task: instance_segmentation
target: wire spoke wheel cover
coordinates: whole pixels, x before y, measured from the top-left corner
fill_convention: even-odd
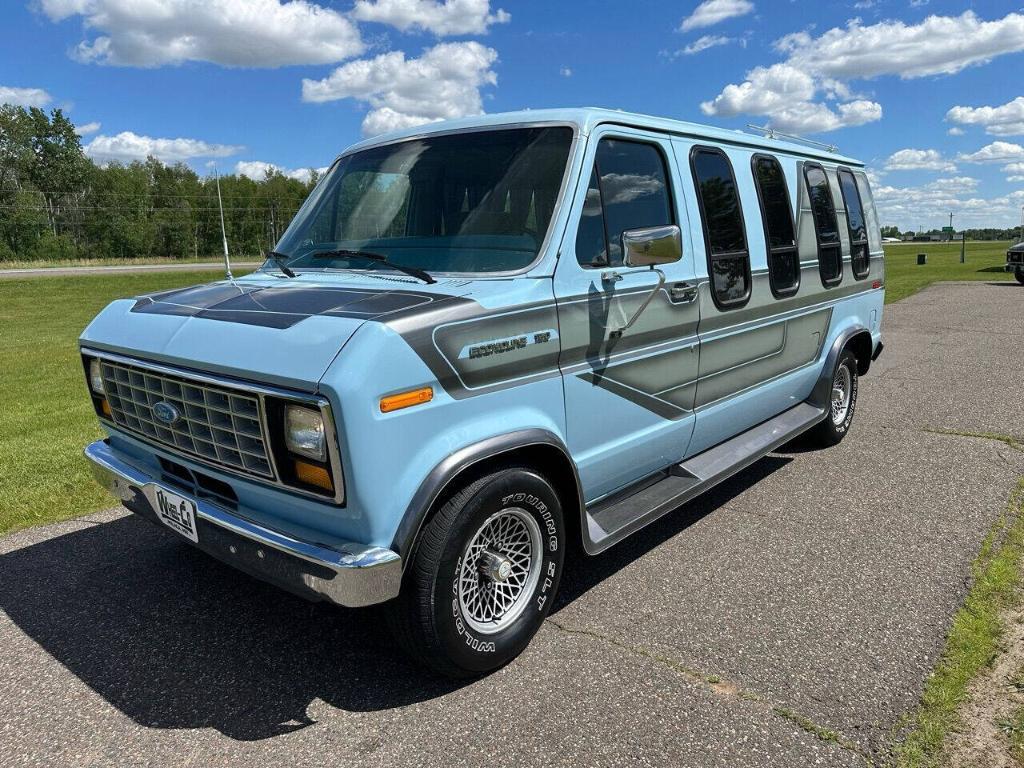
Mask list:
[[[535,590],[541,573],[542,557],[542,537],[540,527],[533,515],[518,507],[510,507],[498,511],[487,518],[470,540],[464,551],[458,576],[458,599],[464,619],[468,625],[481,634],[494,634],[508,627],[522,614]]]
[[[832,385],[831,404],[831,417],[834,424],[839,425],[843,424],[850,407],[853,386],[850,370],[846,365],[838,365]]]

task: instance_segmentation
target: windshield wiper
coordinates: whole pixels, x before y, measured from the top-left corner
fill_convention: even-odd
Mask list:
[[[272,251],[267,251],[265,255],[267,259],[273,261],[278,268],[289,278],[294,278],[297,274],[287,266],[287,261],[291,258],[284,254],[270,250]]]
[[[413,267],[391,262],[386,256],[373,252],[349,249],[335,249],[333,250],[323,251],[312,254],[313,258],[348,257],[357,258],[387,266],[421,280],[427,284],[433,284],[437,281],[426,271]]]

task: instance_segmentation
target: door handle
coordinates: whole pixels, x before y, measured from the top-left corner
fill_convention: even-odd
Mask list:
[[[689,303],[696,299],[698,294],[698,287],[687,282],[674,283],[670,288],[670,295],[673,301],[684,303]]]

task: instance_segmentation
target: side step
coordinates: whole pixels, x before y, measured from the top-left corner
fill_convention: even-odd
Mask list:
[[[745,468],[818,423],[825,416],[825,410],[804,402],[783,413],[681,463],[668,468],[620,493],[603,500],[586,511],[585,549],[590,554],[597,554]]]

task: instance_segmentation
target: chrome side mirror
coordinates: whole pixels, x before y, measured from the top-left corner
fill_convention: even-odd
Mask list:
[[[653,266],[677,262],[682,256],[682,244],[680,228],[676,225],[665,225],[623,231],[621,237],[624,266],[631,267]]]

